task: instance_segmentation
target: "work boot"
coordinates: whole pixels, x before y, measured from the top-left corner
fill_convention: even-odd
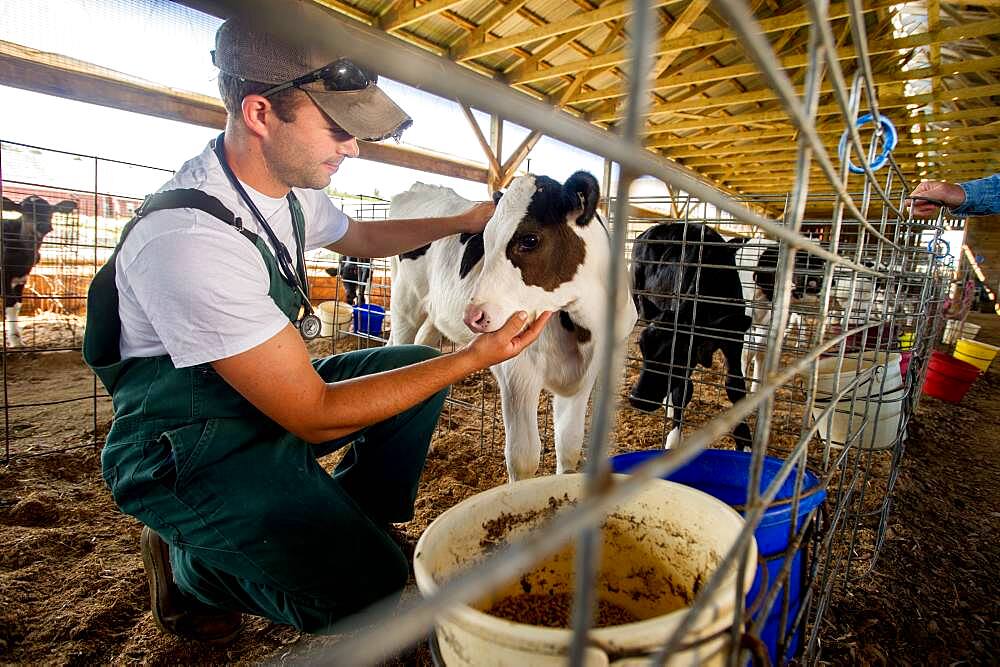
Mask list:
[[[148,527],[144,526],[141,532],[141,550],[150,593],[152,615],[156,624],[163,632],[187,639],[216,643],[225,643],[233,639],[242,627],[242,614],[206,605],[181,591],[174,581],[169,558],[169,546],[159,535]]]

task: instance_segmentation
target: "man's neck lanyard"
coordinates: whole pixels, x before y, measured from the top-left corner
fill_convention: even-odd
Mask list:
[[[299,227],[296,223],[296,212],[301,219],[301,206],[293,193],[289,191],[287,198],[292,216],[292,227],[295,240],[300,272],[294,268],[291,256],[285,244],[280,241],[232,171],[225,157],[223,139],[225,134],[220,134],[215,141],[214,150],[229,181],[256,219],[259,225],[264,231],[274,249],[279,271],[286,283],[300,294],[302,302],[298,317],[294,324],[304,339],[309,340],[315,338],[319,333],[321,326],[319,318],[315,315],[308,296],[308,285],[305,269],[304,242],[300,237]]]

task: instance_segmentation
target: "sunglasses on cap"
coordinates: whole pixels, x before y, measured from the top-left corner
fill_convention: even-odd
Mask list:
[[[362,68],[346,58],[341,58],[327,65],[270,88],[259,94],[265,98],[284,90],[316,82],[322,82],[326,91],[341,92],[361,90],[378,83],[378,76],[367,73]]]

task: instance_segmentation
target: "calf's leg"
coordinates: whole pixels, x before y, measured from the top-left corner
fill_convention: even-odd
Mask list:
[[[664,449],[673,449],[680,444],[682,431],[684,410],[693,396],[693,382],[690,378],[692,369],[684,367],[675,366],[671,373],[671,377],[678,379],[673,382],[667,397],[667,415],[673,422],[673,427],[666,439]],[[683,376],[683,381],[678,380]]]
[[[18,318],[21,305],[19,302],[11,306],[5,308],[6,322],[6,343],[8,347],[19,347],[23,346]]]
[[[535,369],[517,363],[517,358],[491,368],[496,377],[500,390],[505,436],[505,457],[510,482],[533,477],[537,473],[541,452],[541,443],[538,428],[538,403],[542,385],[542,379]]]
[[[585,418],[588,401],[596,377],[592,375],[585,381],[577,394],[570,396],[553,395],[553,404],[557,474],[578,471],[580,462],[584,435]]]
[[[733,342],[728,342],[721,347],[727,363],[726,390],[729,399],[734,405],[746,396],[746,382],[739,365],[742,357],[742,344]],[[737,447],[744,450],[749,450],[752,445],[752,436],[748,423],[744,420],[734,428],[733,434]]]

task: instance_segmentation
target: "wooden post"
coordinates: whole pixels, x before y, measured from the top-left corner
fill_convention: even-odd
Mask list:
[[[604,194],[603,201],[603,213],[606,219],[610,220],[611,210],[610,201],[612,190],[612,168],[613,162],[605,157],[603,167],[602,190]]]
[[[502,189],[503,171],[503,167],[499,164],[502,159],[503,119],[495,114],[491,114],[490,142],[490,148],[498,163],[494,172],[492,164],[488,176],[488,196],[492,197],[494,193]]]

